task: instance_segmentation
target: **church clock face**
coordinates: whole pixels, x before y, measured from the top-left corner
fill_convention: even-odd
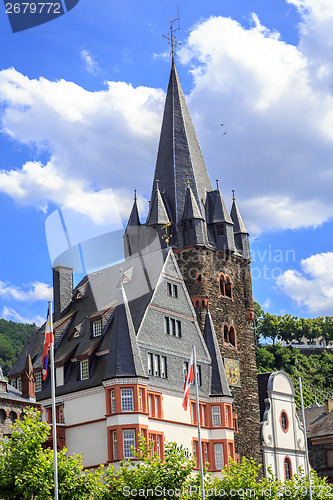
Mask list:
[[[228,358],[224,358],[226,376],[228,381],[229,385],[233,386],[237,386],[240,387],[240,376],[239,361],[237,360],[232,359]]]

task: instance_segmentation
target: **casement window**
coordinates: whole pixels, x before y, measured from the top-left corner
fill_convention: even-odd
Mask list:
[[[164,331],[166,334],[170,334],[170,318],[166,316],[164,318]]]
[[[161,418],[162,416],[162,399],[160,394],[149,393],[148,396],[148,402],[149,416],[152,417],[157,418]]]
[[[112,452],[113,460],[117,460],[118,455],[117,450],[117,431],[113,431],[112,434]]]
[[[148,374],[156,377],[167,378],[167,361],[165,356],[158,355],[156,354],[148,353]]]
[[[115,413],[116,411],[116,404],[115,391],[113,388],[110,392],[111,406],[111,413]]]
[[[166,334],[170,334],[175,337],[181,337],[181,321],[176,319],[165,316],[164,319],[164,331]]]
[[[93,337],[97,337],[101,335],[102,335],[102,322],[100,319],[93,322]]]
[[[42,372],[40,371],[34,373],[35,379],[35,392],[38,392],[42,390]]]
[[[157,454],[160,459],[162,458],[161,453],[161,438],[158,434],[156,437],[156,450]]]
[[[231,299],[233,298],[232,295],[232,288],[233,284],[232,284],[230,276],[227,275],[226,277],[225,288],[225,295]]]
[[[160,360],[161,376],[163,378],[167,378],[167,374],[166,357],[164,356],[160,356]]]
[[[160,377],[160,356],[155,354],[153,356],[153,360],[154,364],[153,366],[154,372],[154,376],[156,377]]]
[[[17,384],[16,386],[19,391],[23,390],[22,389],[22,384],[20,376],[18,379],[17,377]]]
[[[215,467],[217,470],[221,470],[224,468],[223,449],[222,443],[215,443],[214,446]]]
[[[291,479],[292,475],[292,468],[291,461],[289,457],[285,457],[284,460],[284,464],[285,480],[287,480]]]
[[[218,406],[212,406],[212,421],[213,427],[220,427],[221,425],[221,420],[220,407]]]
[[[201,370],[201,366],[199,365],[197,365],[197,385],[200,386],[202,385]]]
[[[141,389],[139,389],[139,411],[143,412],[143,390]]]
[[[223,330],[223,337],[224,345],[228,347],[232,347],[236,348],[237,344],[236,343],[236,332],[234,326],[224,325]]]
[[[174,298],[178,298],[178,289],[177,285],[173,284],[172,291],[172,295]]]
[[[206,406],[203,404],[199,403],[200,417],[201,422],[200,422],[202,426],[205,426],[206,424]]]
[[[226,406],[225,411],[225,424],[228,428],[229,426],[229,411],[228,406]]]
[[[135,430],[133,429],[127,429],[123,430],[123,450],[124,458],[126,459],[130,458],[134,458],[135,440]]]
[[[183,368],[184,380],[185,382],[187,373],[188,370],[189,362],[184,362]],[[190,382],[191,384],[192,385],[196,382],[193,380]],[[197,367],[198,369],[198,364]]]
[[[167,283],[167,291],[169,296],[172,296],[172,284],[168,282]]]
[[[61,366],[56,367],[56,386],[58,387],[64,385],[64,367],[63,365]]]
[[[203,453],[204,451],[203,456],[204,454],[203,458],[204,464],[208,462],[209,462],[208,448],[208,444],[209,443],[205,442],[203,444]]]
[[[134,410],[133,391],[133,389],[129,388],[124,388],[126,389],[121,389],[121,403],[122,411],[125,412],[129,412]]]
[[[232,453],[233,449],[232,448],[232,444],[230,443],[229,442],[228,447],[229,457],[232,458]]]
[[[58,409],[58,423],[63,424],[64,422],[64,411],[63,406],[59,406]]]
[[[149,353],[148,354],[148,373],[149,375],[153,375],[153,354]]]
[[[85,380],[89,379],[89,360],[87,359],[85,359],[80,361],[80,376],[81,380]]]

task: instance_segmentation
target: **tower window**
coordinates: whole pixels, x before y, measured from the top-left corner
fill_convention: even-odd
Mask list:
[[[225,278],[223,274],[220,274],[219,279],[220,295],[221,296],[225,296]]]
[[[229,343],[229,330],[227,325],[225,325],[224,328],[224,343],[227,344]]]
[[[236,347],[236,338],[235,331],[233,326],[231,326],[229,332],[229,343],[234,347]]]
[[[225,234],[224,229],[224,225],[222,224],[217,224],[216,226],[216,230],[217,236],[223,236]]]
[[[220,407],[218,406],[213,406],[212,409],[212,421],[213,427],[220,427],[221,425],[221,420]]]
[[[115,413],[116,411],[116,403],[115,394],[115,390],[111,390],[111,395],[110,393],[111,399],[111,413]]]
[[[227,274],[226,278],[225,289],[225,295],[231,299],[232,299],[232,287],[233,285],[229,276]]]

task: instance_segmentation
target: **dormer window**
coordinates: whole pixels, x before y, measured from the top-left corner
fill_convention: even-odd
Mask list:
[[[80,337],[80,334],[78,330],[75,330],[73,336],[73,338],[77,338]]]
[[[102,335],[102,321],[100,319],[93,322],[93,337],[97,337]]]
[[[42,372],[40,371],[34,373],[35,379],[35,391],[38,392],[42,390]]]
[[[85,359],[80,362],[80,378],[81,380],[85,380],[89,379],[89,360],[87,359]]]

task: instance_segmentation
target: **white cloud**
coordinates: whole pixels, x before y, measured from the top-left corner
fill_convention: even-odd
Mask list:
[[[247,225],[252,232],[291,228],[318,226],[333,217],[331,158],[333,154],[333,104],[331,48],[333,41],[332,22],[332,5],[330,0],[287,0],[301,12],[300,41],[298,47],[285,43],[277,31],[264,26],[256,14],[252,14],[252,25],[248,29],[232,19],[213,17],[195,26],[179,52],[180,61],[192,68],[194,87],[187,99],[211,178],[220,178],[223,196],[230,207],[232,187],[236,189],[237,199]],[[15,141],[33,146],[50,154],[47,164],[28,161],[16,170],[9,168],[0,174],[0,189],[21,202],[32,203],[45,210],[49,201],[68,203],[80,196],[87,196],[86,210],[92,207],[94,220],[103,219],[106,208],[100,203],[92,203],[94,192],[104,188],[122,189],[128,202],[120,205],[128,212],[134,186],[145,196],[149,196],[158,143],[164,96],[161,90],[144,87],[134,88],[125,82],[109,82],[106,91],[90,92],[71,82],[29,78],[12,69],[0,71],[0,94],[2,131]],[[227,134],[223,137],[220,126],[221,121]]]
[[[267,298],[263,303],[261,306],[264,311],[266,311],[272,306],[272,302],[270,298]]]
[[[277,280],[277,284],[280,289],[300,306],[305,306],[311,314],[315,314],[332,315],[333,305],[333,252],[327,252],[314,255],[301,261],[302,273],[295,270],[286,270]]]
[[[85,67],[88,72],[92,74],[97,73],[99,69],[98,63],[95,61],[87,49],[82,49],[80,53],[81,58],[84,63],[85,63]]]
[[[0,297],[24,302],[45,301],[52,300],[52,287],[46,283],[38,282],[39,281],[23,285],[20,287],[7,283],[0,281]]]
[[[3,309],[2,316],[0,316],[4,319],[22,323],[26,323],[31,324],[35,323],[37,327],[38,326],[41,326],[45,321],[45,319],[38,315],[34,317],[30,318],[28,318],[21,316],[18,312],[13,309],[6,306],[5,305]]]

